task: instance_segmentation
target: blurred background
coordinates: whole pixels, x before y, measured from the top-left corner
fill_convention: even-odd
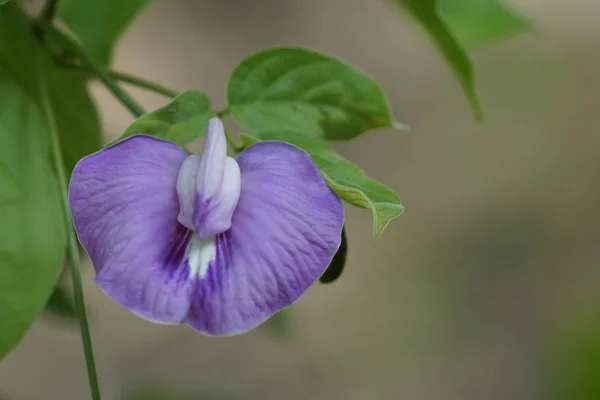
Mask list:
[[[476,124],[456,80],[422,30],[383,0],[155,0],[135,21],[117,49],[115,68],[153,79],[175,89],[197,89],[208,93],[217,108],[225,104],[225,85],[233,67],[252,52],[271,45],[304,45],[341,57],[375,77],[387,91],[397,119],[411,126],[410,132],[379,131],[336,146],[341,153],[400,194],[407,209],[376,242],[371,239],[371,216],[365,211],[347,207],[349,258],[344,275],[332,285],[315,285],[300,302],[285,312],[288,325],[283,336],[265,326],[245,335],[219,339],[203,337],[184,327],[152,325],[116,305],[93,284],[93,271],[87,260],[83,268],[96,356],[105,399],[166,400],[186,399],[335,400],[420,399],[429,400],[600,400],[600,177],[598,115],[600,108],[600,3],[586,0],[522,0],[510,2],[533,22],[533,31],[473,50],[479,92],[486,115],[484,125]],[[78,326],[45,316],[36,323],[20,345],[0,365],[0,399],[5,400],[55,399],[74,400],[90,398]],[[117,137],[133,119],[100,85],[93,87],[102,113],[106,139]],[[161,106],[167,100],[138,90],[130,90],[149,110]]]

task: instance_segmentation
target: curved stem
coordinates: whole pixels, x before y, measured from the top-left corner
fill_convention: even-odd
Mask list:
[[[143,116],[146,112],[142,106],[140,105],[119,86],[109,75],[105,67],[100,64],[90,57],[82,46],[68,37],[60,30],[50,23],[42,20],[35,21],[42,31],[63,48],[69,51],[79,58],[89,70],[95,74],[104,84],[131,112],[131,113],[137,117]]]
[[[134,75],[122,72],[111,70],[107,70],[106,72],[109,77],[115,80],[131,85],[145,89],[170,98],[176,97],[179,93],[178,91],[168,88],[165,86],[154,81]],[[56,63],[63,68],[75,69],[92,73],[95,72],[83,66],[66,60],[59,56],[54,57]]]
[[[171,98],[176,97],[179,93],[156,82],[137,76],[121,72],[113,71],[108,72],[109,77],[119,81],[151,91]]]
[[[45,116],[50,129],[53,161],[59,180],[64,219],[67,236],[67,260],[71,270],[74,296],[77,315],[80,323],[81,334],[88,375],[89,384],[93,400],[100,400],[101,398],[93,352],[93,348],[86,314],[85,303],[79,266],[80,266],[78,243],[74,232],[68,203],[67,188],[67,176],[64,169],[62,154],[52,107],[50,103],[48,91],[45,81],[41,78],[40,79],[42,98],[42,105]]]

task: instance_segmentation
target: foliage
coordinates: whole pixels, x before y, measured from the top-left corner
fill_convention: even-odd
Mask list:
[[[500,0],[439,0],[439,7],[440,15],[454,35],[463,46],[476,46],[507,37],[530,28],[528,21],[511,7]]]
[[[525,20],[516,13],[505,6],[498,0],[391,0],[408,12],[425,30],[432,39],[456,76],[465,93],[474,115],[477,120],[483,120],[483,113],[475,86],[475,75],[472,61],[463,46],[488,41],[499,37],[503,37],[520,30],[526,25]]]
[[[110,63],[116,43],[135,16],[139,12],[148,4],[150,0],[129,0],[125,1],[119,0],[62,0],[59,7],[59,15],[64,22],[76,35],[89,52],[90,55],[103,64]]]
[[[396,124],[389,105],[381,88],[372,78],[346,63],[333,57],[303,48],[273,48],[258,52],[245,59],[236,67],[231,75],[228,86],[228,108],[231,114],[242,126],[258,135],[281,132],[282,131],[334,140],[348,140],[375,128],[391,128]]]

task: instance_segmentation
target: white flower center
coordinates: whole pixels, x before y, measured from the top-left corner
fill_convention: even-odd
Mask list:
[[[215,260],[216,256],[216,247],[215,236],[204,240],[200,239],[198,235],[194,234],[188,245],[185,258],[188,260],[189,270],[189,278],[197,277],[201,279],[204,278],[208,270],[209,265],[211,261]]]

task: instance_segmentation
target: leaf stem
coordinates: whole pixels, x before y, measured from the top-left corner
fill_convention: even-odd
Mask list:
[[[134,86],[145,89],[170,98],[176,97],[179,93],[178,91],[168,88],[165,86],[154,81],[141,77],[123,72],[108,70],[106,72],[109,77],[115,80]],[[86,67],[75,63],[72,63],[60,57],[55,57],[57,64],[65,68],[77,69],[80,70],[93,73],[93,71]]]
[[[119,81],[151,91],[171,98],[175,97],[179,94],[178,91],[168,88],[156,82],[134,75],[121,72],[113,71],[108,72],[109,77]]]
[[[52,24],[39,19],[36,23],[38,27],[64,49],[69,51],[79,58],[87,68],[97,76],[104,84],[134,116],[139,117],[146,113],[143,107],[137,103],[134,99],[123,90],[109,74],[105,67],[89,56],[84,48],[78,43],[68,37],[60,30]]]
[[[71,272],[76,311],[80,324],[81,335],[86,363],[88,375],[89,384],[93,400],[100,400],[101,398],[93,352],[93,348],[86,313],[84,296],[81,277],[79,268],[80,264],[78,243],[74,232],[68,203],[67,188],[67,179],[63,164],[63,159],[57,132],[56,124],[45,81],[40,77],[43,110],[51,133],[52,154],[55,167],[59,180],[64,219],[67,235],[67,259]]]

